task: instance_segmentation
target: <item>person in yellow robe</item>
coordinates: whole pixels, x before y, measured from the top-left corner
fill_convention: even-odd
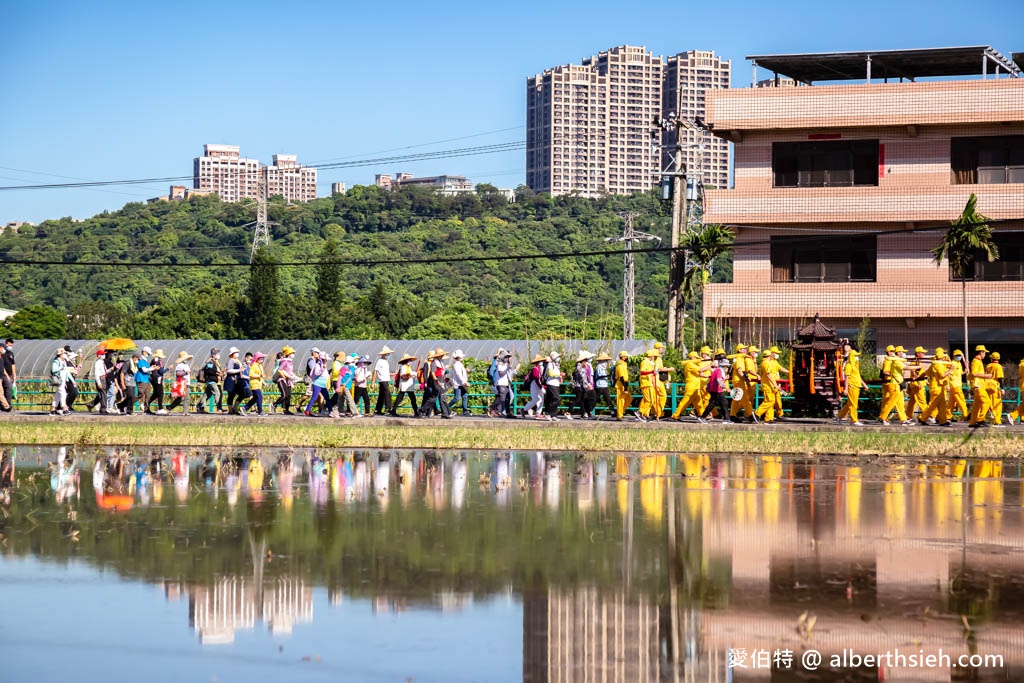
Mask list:
[[[656,361],[658,354],[657,349],[649,349],[640,365],[640,371],[639,383],[641,394],[641,399],[636,416],[639,421],[646,421],[649,417],[655,406],[656,397],[655,393]]]
[[[963,380],[965,368],[963,356],[963,352],[958,349],[954,351],[952,361],[950,365],[951,369],[951,373],[949,379],[949,396],[948,403],[951,415],[956,411],[959,410],[961,417],[965,419],[969,417],[969,413],[967,407],[963,387]]]
[[[925,374],[927,367],[924,362],[928,350],[918,345],[915,349],[915,357],[905,365],[909,373],[910,379],[907,385],[907,397],[905,412],[908,418],[913,418],[916,413],[922,411],[927,407],[928,401],[926,394],[926,387],[927,381]]]
[[[669,379],[669,375],[674,372],[675,368],[665,367],[662,359],[664,354],[665,346],[662,342],[656,342],[654,347],[658,354],[655,360],[656,373],[655,376],[655,391],[654,420],[660,420],[664,413],[667,402],[667,384]]]
[[[999,352],[992,352],[990,356],[990,361],[986,366],[986,373],[991,376],[987,383],[987,390],[992,413],[994,417],[993,422],[994,426],[1003,426],[1003,403],[1002,396],[1005,373],[1000,362],[1001,358]]]
[[[986,417],[991,407],[986,380],[991,379],[991,375],[986,370],[984,359],[988,351],[984,345],[978,345],[975,350],[975,355],[971,362],[969,378],[972,389],[973,402],[969,427],[980,427],[986,425]]]
[[[624,417],[626,411],[629,407],[632,401],[632,393],[629,387],[630,378],[628,364],[628,353],[620,350],[619,359],[614,368],[614,385],[616,392],[616,419],[621,421]]]
[[[761,350],[756,345],[751,345],[747,347],[747,353],[743,358],[744,368],[748,390],[745,394],[744,400],[748,403],[744,408],[748,422],[755,422],[754,411],[754,399],[760,379],[756,359]]]
[[[700,391],[702,378],[705,374],[701,357],[695,352],[690,352],[687,359],[682,365],[685,382],[683,398],[678,404],[671,416],[673,420],[678,420],[687,409],[692,409],[695,418],[701,414],[700,403]]]
[[[863,426],[863,423],[859,421],[858,408],[860,392],[865,386],[860,373],[859,357],[860,353],[852,348],[848,353],[844,368],[844,373],[846,380],[846,386],[844,390],[846,400],[837,418],[836,422],[840,422],[849,417],[853,426]]]
[[[711,348],[706,345],[700,349],[701,371],[698,393],[697,411],[695,415],[702,415],[710,400],[710,395],[708,389],[708,383],[711,372],[711,363],[713,355]]]
[[[952,374],[952,364],[946,355],[943,348],[937,347],[934,353],[934,359],[927,371],[931,398],[925,409],[921,413],[918,419],[921,424],[935,424],[936,422],[942,426],[951,426],[950,413],[948,404],[947,393],[950,378]]]
[[[905,357],[905,349],[901,346],[889,346],[887,350],[887,356],[883,364],[882,374],[883,380],[883,397],[879,420],[884,424],[889,424],[889,417],[894,409],[900,422],[904,424],[909,423],[904,409],[904,397],[902,386],[904,381]]]
[[[749,417],[752,413],[749,401],[745,402],[749,389],[745,377],[746,367],[745,360],[747,349],[746,344],[737,344],[736,353],[728,357],[732,364],[730,371],[730,382],[732,387],[742,390],[743,394],[742,399],[732,401],[730,407],[730,419],[737,422],[744,416]],[[746,411],[746,415],[741,414]]]
[[[1024,359],[1023,357],[1018,366],[1018,403],[1015,410],[1008,414],[1009,422],[1011,425],[1019,423],[1024,417]]]
[[[777,347],[773,346],[764,353],[760,368],[760,381],[762,389],[763,399],[755,414],[767,424],[775,421],[775,416],[777,397],[781,392],[778,382],[780,378],[780,366],[777,360],[780,352]]]

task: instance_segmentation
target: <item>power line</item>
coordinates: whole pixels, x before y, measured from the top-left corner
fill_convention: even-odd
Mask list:
[[[498,153],[525,149],[526,141],[512,141],[503,143],[412,154],[383,157],[305,166],[307,168],[328,169],[362,167],[388,163],[407,162],[454,158]],[[88,181],[69,183],[55,183],[7,186],[0,186],[0,191],[99,187],[123,185],[135,185],[184,181],[194,179],[194,175],[178,176],[102,181]],[[241,170],[233,174],[228,172],[225,176],[236,175],[241,176],[246,172]]]

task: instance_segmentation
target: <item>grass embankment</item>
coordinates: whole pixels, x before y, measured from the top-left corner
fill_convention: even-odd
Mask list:
[[[1019,457],[1024,455],[1024,432],[987,430],[980,432],[923,430],[839,429],[796,425],[781,427],[692,428],[680,425],[584,424],[497,424],[492,422],[439,424],[367,422],[340,424],[325,420],[260,422],[253,420],[210,421],[202,420],[133,423],[118,419],[107,421],[24,421],[0,423],[0,445],[102,445],[202,447],[233,446],[478,449],[626,451],[639,452],[691,452],[898,455],[954,457]]]

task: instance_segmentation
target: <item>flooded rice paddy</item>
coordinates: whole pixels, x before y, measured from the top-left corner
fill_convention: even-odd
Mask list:
[[[1024,681],[1024,487],[1020,461],[879,459],[511,452],[109,449],[5,448],[0,513],[0,668],[2,681],[529,681]],[[931,667],[829,660],[846,650],[863,655],[897,651],[951,656]],[[998,655],[1003,661],[975,666],[955,665],[959,655]],[[800,658],[813,649],[825,662],[813,671]]]

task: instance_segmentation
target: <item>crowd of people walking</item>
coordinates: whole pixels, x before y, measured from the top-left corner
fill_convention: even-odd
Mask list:
[[[297,366],[294,348],[285,344],[271,361],[264,353],[216,348],[195,368],[193,356],[182,350],[171,364],[162,349],[109,350],[100,345],[87,370],[96,394],[85,409],[106,414],[167,414],[172,411],[244,415],[271,413],[340,417],[396,416],[407,402],[414,418],[470,416],[471,374],[463,352],[435,348],[423,359],[405,353],[392,362],[396,352],[385,344],[374,358],[313,348],[309,357]],[[617,420],[631,418],[639,421],[680,420],[774,423],[783,417],[782,398],[787,392],[787,370],[780,362],[781,350],[774,345],[763,351],[755,345],[738,344],[732,353],[706,346],[690,353],[678,368],[664,365],[665,344],[657,342],[643,354],[634,381],[629,354],[621,350],[617,358],[582,350],[567,364],[558,352],[536,355],[522,368],[514,362],[512,350],[498,348],[486,369],[489,397],[484,413],[490,417],[542,419],[595,419],[600,406]],[[912,356],[901,346],[890,345],[881,361],[881,408],[877,422],[888,426],[894,413],[899,424],[949,425],[958,418],[974,426],[1016,424],[1024,415],[1019,396],[1024,393],[1024,359],[1018,369],[1018,406],[1004,412],[1005,373],[998,356],[979,344],[969,365],[962,352],[916,347]],[[50,366],[51,414],[70,414],[79,393],[77,381],[85,361],[68,346],[57,349]],[[835,421],[863,425],[860,402],[867,385],[860,372],[860,352],[847,347],[842,361],[843,399]],[[0,347],[3,391],[0,395],[0,409],[9,411],[17,395],[17,373],[12,339]],[[666,410],[672,376],[681,377],[682,393],[670,415]],[[265,387],[276,388],[274,401],[264,401]],[[640,401],[634,410],[634,389],[639,389]]]

